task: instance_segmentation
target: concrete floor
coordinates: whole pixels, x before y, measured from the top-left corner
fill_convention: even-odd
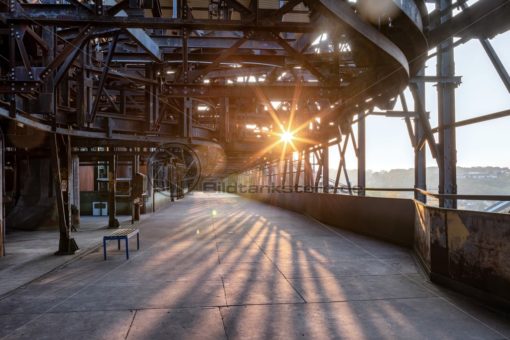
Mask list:
[[[108,217],[104,217],[82,216],[78,230],[72,234],[80,248],[76,254],[67,256],[54,256],[55,251],[58,249],[59,237],[59,232],[57,228],[32,231],[12,231],[7,234],[6,241],[6,256],[0,258],[0,297],[16,288],[28,283],[55,268],[81,256],[91,248],[101,244],[103,235],[111,234],[112,231],[107,229]],[[118,216],[121,225],[131,224],[131,216]]]
[[[430,284],[420,272],[408,250],[340,230],[330,228],[304,216],[230,195],[196,193],[148,217],[141,224],[141,251],[133,250],[128,262],[112,241],[109,260],[103,261],[101,248],[55,270],[0,299],[0,337],[8,339],[218,339],[368,338],[437,339],[502,339],[510,337],[510,321],[464,298]]]

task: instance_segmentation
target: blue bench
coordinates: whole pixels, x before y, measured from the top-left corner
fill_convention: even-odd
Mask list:
[[[109,235],[104,236],[103,239],[104,261],[107,259],[106,241],[113,240],[118,240],[118,249],[121,250],[121,240],[125,240],[126,259],[129,259],[129,244],[128,240],[136,234],[137,240],[137,251],[140,247],[139,236],[139,229],[129,229],[119,229]]]

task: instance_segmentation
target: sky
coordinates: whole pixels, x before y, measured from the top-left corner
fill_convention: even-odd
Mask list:
[[[455,59],[456,75],[462,76],[462,84],[456,89],[456,119],[461,120],[496,112],[510,109],[510,94],[506,89],[482,46],[478,40],[472,40],[455,48]],[[473,125],[457,128],[457,158],[459,167],[488,166],[510,167],[510,117],[507,117]],[[391,118],[375,116],[369,116],[366,121],[367,137],[367,169],[375,171],[414,167],[414,155],[404,121],[400,118]],[[499,35],[490,40],[507,71],[510,72],[510,31]],[[426,86],[426,108],[430,113],[432,127],[437,127],[437,91],[435,85],[431,83]],[[351,146],[347,154],[347,165],[349,169],[356,169],[357,162]],[[436,67],[436,58],[430,58],[426,65],[426,74],[434,75]],[[410,93],[407,89],[405,93],[409,108],[413,108],[413,102]],[[428,151],[427,166],[436,166],[436,163]],[[333,166],[338,158],[335,152],[330,152]],[[397,103],[396,111],[401,109]]]

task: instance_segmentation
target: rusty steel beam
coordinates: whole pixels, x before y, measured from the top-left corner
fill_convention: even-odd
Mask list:
[[[117,32],[111,41],[107,57],[105,62],[103,68],[98,87],[96,91],[96,98],[93,105],[90,115],[87,120],[89,124],[94,121],[97,111],[99,104],[100,98],[102,94],[105,83],[109,70],[111,61],[118,41],[119,33]]]
[[[222,62],[231,56],[249,39],[249,34],[235,42],[232,46],[225,50],[210,64],[206,68],[202,70],[198,70],[197,72],[192,75],[189,81],[193,82],[197,81],[208,74],[210,72],[217,68]]]
[[[91,24],[88,24],[83,27],[72,41],[67,43],[67,46],[52,60],[41,74],[40,77],[42,81],[45,81],[47,77],[55,71],[66,59],[72,52],[80,47],[85,40],[87,40],[92,30]]]
[[[427,35],[427,40],[430,48],[436,47],[443,42],[447,41],[451,37],[460,37],[470,39],[477,38],[481,39],[490,38],[499,33],[505,32],[510,29],[510,22],[508,19],[510,16],[510,0],[486,0],[479,1],[468,7],[458,14],[441,22],[432,29]]]
[[[297,51],[291,46],[282,38],[276,33],[272,33],[271,36],[278,44],[284,48],[287,53],[301,64],[312,74],[321,82],[326,82],[327,80],[321,72],[312,64],[308,60],[304,55]]]
[[[274,22],[264,23],[237,21],[225,21],[205,19],[188,19],[129,17],[110,17],[91,15],[78,14],[74,12],[72,8],[64,10],[50,8],[42,9],[37,9],[37,6],[30,6],[32,10],[24,13],[12,13],[4,15],[4,21],[9,24],[11,23],[16,24],[22,23],[29,24],[35,22],[41,25],[50,25],[80,27],[91,25],[97,27],[130,28],[157,29],[187,29],[191,31],[201,30],[222,31],[254,31],[277,32],[297,32],[301,33],[312,32],[316,29],[312,24],[297,22]]]
[[[269,98],[292,99],[295,93],[295,88],[294,84],[284,85],[259,84],[256,83],[252,84],[219,85],[215,84],[212,86],[208,85],[190,84],[169,84],[162,94],[171,97],[180,97],[191,96],[195,98],[228,97],[253,97],[255,91],[259,89]],[[311,98],[337,98],[343,94],[344,88],[333,86],[307,86],[303,85],[301,91],[301,95]]]
[[[59,248],[55,255],[67,255],[74,254],[78,248],[77,244],[71,236],[71,221],[70,192],[69,184],[71,165],[71,139],[67,136],[58,135],[54,133],[50,138],[51,161],[56,195],[60,237],[59,238]],[[64,166],[62,166],[62,157],[64,161]],[[63,174],[67,174],[64,178]]]

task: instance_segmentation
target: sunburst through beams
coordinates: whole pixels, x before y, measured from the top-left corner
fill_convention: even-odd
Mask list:
[[[293,137],[293,136],[292,132],[288,131],[285,131],[285,132],[281,134],[280,138],[282,142],[286,143],[290,143],[292,141]]]
[[[261,102],[266,103],[267,111],[274,122],[274,126],[281,131],[273,131],[272,134],[278,139],[269,145],[255,154],[251,161],[255,161],[260,157],[277,148],[281,149],[281,154],[280,159],[283,159],[289,151],[294,152],[299,151],[295,143],[315,145],[320,144],[320,142],[303,136],[299,136],[298,133],[302,133],[305,128],[309,126],[310,119],[295,127],[294,121],[296,113],[297,103],[301,94],[302,87],[300,82],[298,82],[295,87],[291,105],[289,121],[286,124],[280,120],[276,111],[269,99],[262,90],[258,87],[255,88],[256,95]],[[321,118],[328,115],[332,111],[326,109],[319,113],[317,116]],[[289,145],[292,150],[289,150]]]
[[[250,158],[249,163],[255,163],[267,154],[280,149],[280,160],[282,160],[287,156],[289,152],[297,152],[303,149],[303,144],[316,145],[322,143],[305,136],[309,134],[305,131],[310,127],[310,122],[323,120],[333,113],[334,106],[327,107],[319,111],[313,119],[307,119],[304,121],[295,119],[298,106],[297,104],[301,95],[302,86],[301,82],[297,82],[292,98],[292,102],[290,106],[290,114],[287,122],[282,122],[270,100],[260,87],[255,87],[255,92],[259,101],[265,103],[266,110],[274,123],[274,130],[270,133],[276,138],[272,143],[260,150]]]

